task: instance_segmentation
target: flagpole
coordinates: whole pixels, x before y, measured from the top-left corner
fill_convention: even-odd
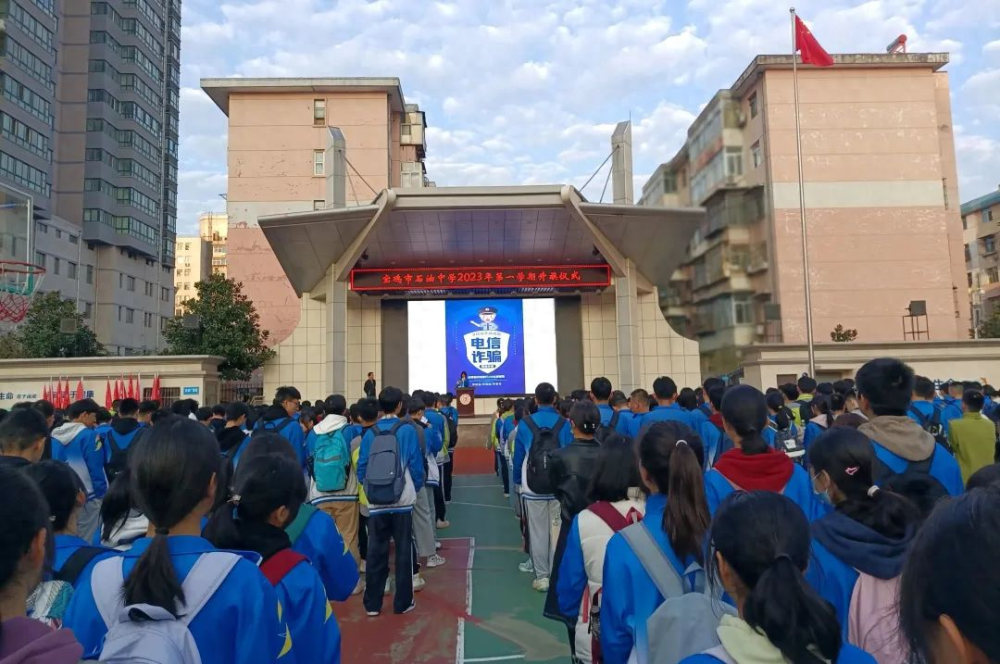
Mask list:
[[[809,375],[815,379],[816,370],[813,325],[811,301],[810,270],[808,251],[808,245],[802,150],[800,122],[799,95],[797,72],[797,43],[795,22],[796,16],[795,10],[793,6],[790,10],[792,42],[793,85],[796,147],[797,155],[800,213],[804,289]]]

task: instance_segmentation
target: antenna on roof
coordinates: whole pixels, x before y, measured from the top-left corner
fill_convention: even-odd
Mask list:
[[[901,53],[905,54],[907,52],[906,48],[907,38],[906,34],[901,34],[889,45],[886,48],[886,52],[890,54]]]

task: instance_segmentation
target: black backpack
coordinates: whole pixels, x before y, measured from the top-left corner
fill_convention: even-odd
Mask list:
[[[541,495],[551,495],[554,490],[549,474],[551,462],[551,454],[560,449],[559,435],[566,422],[565,418],[560,417],[552,428],[540,428],[530,415],[524,419],[532,436],[527,463],[526,482],[529,489],[534,493]]]
[[[446,421],[446,425],[449,433],[449,450],[454,449],[458,441],[458,425],[456,420],[447,412],[441,412]]]
[[[108,483],[113,482],[116,476],[126,469],[128,451],[145,433],[147,428],[143,427],[138,429],[134,434],[130,444],[127,449],[122,449],[115,440],[115,435],[113,430],[108,430],[105,441],[109,448],[110,453],[104,467]]]
[[[278,420],[268,421],[261,420],[261,423],[259,427],[255,427],[251,434],[251,438],[252,438],[264,433],[280,433],[286,427],[288,423],[292,421],[292,417],[286,417]]]
[[[803,427],[815,417],[815,414],[813,404],[811,400],[798,400],[794,403],[799,404],[799,411],[800,419]]]
[[[923,461],[909,462],[904,470],[898,473],[894,471],[876,455],[873,470],[877,484],[905,497],[918,506],[925,515],[929,515],[935,504],[949,495],[943,484],[930,474],[934,459],[939,450],[936,446],[933,454]]]
[[[80,548],[68,557],[61,570],[54,574],[54,580],[63,581],[71,585],[74,585],[84,570],[97,556],[108,552],[108,549],[101,547],[95,547],[85,546]]]
[[[612,416],[608,424],[599,426],[594,436],[595,441],[602,443],[612,434],[617,433],[617,428],[620,418],[620,411],[614,411]]]
[[[911,405],[908,412],[914,417],[923,429],[925,431],[933,436],[936,442],[951,451],[951,447],[947,437],[942,419],[942,408],[934,404],[930,417],[921,412],[915,405]]]
[[[790,425],[784,429],[780,429],[773,423],[768,425],[774,432],[774,448],[778,451],[782,451],[794,462],[800,465],[805,465],[805,449],[799,442],[792,430],[792,426]]]

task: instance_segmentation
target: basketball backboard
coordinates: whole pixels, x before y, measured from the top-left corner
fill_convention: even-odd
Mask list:
[[[0,184],[0,261],[14,261],[29,262],[33,260],[29,255],[31,231],[31,199]]]

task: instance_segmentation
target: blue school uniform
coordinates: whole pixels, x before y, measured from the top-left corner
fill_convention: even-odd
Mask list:
[[[633,418],[629,428],[629,434],[633,439],[638,437],[642,430],[646,428],[653,423],[663,421],[678,421],[683,423],[690,427],[697,432],[699,428],[694,416],[688,411],[675,403],[669,406],[660,406],[643,415],[641,418]]]
[[[274,589],[251,560],[245,559],[235,565],[214,595],[190,624],[189,628],[203,661],[215,664],[264,664],[280,661],[284,664],[292,647],[290,634]],[[84,650],[83,659],[98,659],[108,629],[95,603],[91,579],[89,575],[78,585],[65,615],[64,626],[71,629]],[[190,536],[172,536],[168,538],[170,556],[179,580],[183,581],[202,554],[219,551],[203,538]],[[124,576],[128,577],[139,558],[153,541],[149,537],[136,541],[130,550],[120,554]]]
[[[830,507],[816,499],[813,491],[811,478],[806,470],[798,465],[794,465],[791,477],[781,493],[797,504],[803,511],[810,521],[820,518],[828,512]],[[710,512],[714,515],[723,501],[736,490],[725,477],[716,468],[705,474],[705,488]]]
[[[407,485],[403,492],[400,503],[392,505],[377,505],[369,504],[369,514],[373,516],[380,513],[411,512],[418,492],[423,488],[425,481],[424,460],[416,430],[409,426],[403,426],[398,429],[396,436],[399,447],[399,456],[404,473],[407,477]],[[382,417],[375,425],[365,431],[360,445],[357,468],[357,477],[359,485],[363,487],[367,471],[368,459],[372,442],[377,434],[390,432],[399,420],[396,416]]]
[[[64,534],[54,536],[54,558],[52,568],[53,573],[59,573],[71,556],[82,548],[95,548],[95,545],[89,543],[77,536]],[[96,555],[83,569],[77,578],[74,588],[78,586],[81,580],[89,578],[93,568],[96,563],[106,558],[118,555],[118,551],[97,546],[104,551]]]
[[[637,649],[640,662],[644,662],[648,647],[647,621],[664,600],[629,544],[621,533],[615,533],[608,543],[604,565],[601,613],[601,645],[606,664],[623,664],[628,661],[633,648]],[[644,523],[678,574],[694,589],[696,579],[683,574],[696,559],[690,556],[680,559],[674,551],[667,536],[660,527],[668,498],[661,494],[653,494],[647,498]],[[581,597],[577,596],[577,608]]]
[[[941,411],[940,421],[942,425],[944,435],[947,436],[949,428],[949,420],[954,418],[946,418],[944,411],[944,404],[938,404],[920,400],[914,400],[911,404],[910,408],[917,411],[929,422],[937,409]],[[923,428],[924,423],[912,412],[908,408],[907,415]]]
[[[940,482],[950,496],[960,496],[964,491],[964,484],[958,462],[943,446],[935,443],[935,448],[929,474]],[[873,440],[872,442],[876,455],[891,472],[899,474],[905,472],[911,462],[895,454]]]
[[[880,534],[864,525],[837,511],[832,511],[811,525],[813,555],[805,575],[807,579],[820,595],[834,606],[841,625],[844,638],[848,637],[848,618],[851,599],[860,571],[879,579],[894,579],[900,575],[915,531],[911,529],[902,539],[891,539]]]
[[[305,443],[305,436],[298,420],[298,414],[289,417],[281,406],[270,406],[254,426],[255,431],[261,430],[272,431],[285,437],[291,444],[299,460],[300,465],[304,468],[307,454]],[[242,451],[243,445],[237,454],[237,459]]]
[[[522,469],[529,452],[533,438],[530,427],[526,424],[518,427],[514,448],[513,479],[515,485],[523,485]],[[561,416],[553,406],[540,406],[536,414],[525,417],[531,417],[540,429],[553,428]],[[559,436],[560,447],[566,447],[572,442],[573,436],[570,424],[567,420],[562,426]]]
[[[854,646],[845,643],[841,649],[837,659],[836,664],[877,664],[873,656],[862,650]],[[724,661],[708,653],[702,653],[682,659],[680,664],[719,664]]]
[[[824,433],[828,430],[826,428],[815,422],[809,421],[805,427],[803,441],[803,446],[807,451],[812,443]]]
[[[633,417],[631,413],[627,411],[619,411],[618,421],[615,428],[616,432],[625,437],[629,435],[630,424]],[[601,416],[601,426],[608,426],[614,416],[615,411],[609,404],[599,404],[598,406]]]
[[[443,443],[446,434],[447,423],[444,417],[437,409],[425,409],[425,417],[429,425],[436,433]],[[441,451],[439,447],[437,451]]]
[[[293,567],[275,588],[276,593],[291,635],[292,653],[300,664],[311,662],[336,664],[340,662],[341,631],[333,613],[322,582],[316,570],[307,561]]]
[[[292,549],[308,558],[319,575],[329,599],[337,601],[344,601],[349,597],[358,583],[359,575],[358,568],[333,519],[323,511],[316,510],[309,519],[304,530],[292,545]]]
[[[962,405],[961,400],[950,396],[942,398],[942,420],[946,423],[954,419],[961,419],[963,415]]]
[[[76,473],[83,483],[88,501],[103,498],[107,491],[108,485],[104,467],[106,459],[102,440],[94,430],[76,422],[70,422],[55,429],[53,433],[52,459],[67,463]]]

